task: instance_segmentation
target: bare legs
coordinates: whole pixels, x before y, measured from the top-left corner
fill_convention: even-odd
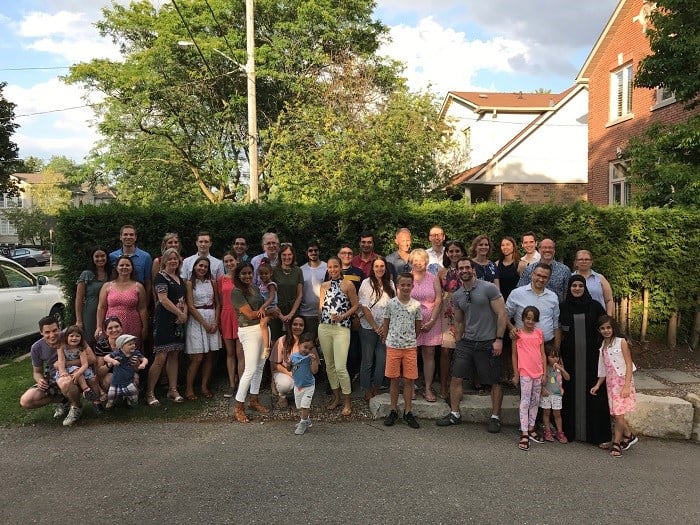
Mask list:
[[[436,397],[432,389],[432,385],[435,373],[435,346],[421,346],[421,353],[423,362],[424,384],[424,396],[427,401],[432,402],[436,401]]]

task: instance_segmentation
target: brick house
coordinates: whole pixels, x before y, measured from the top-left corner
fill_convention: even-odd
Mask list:
[[[588,151],[588,200],[597,205],[629,205],[633,190],[627,179],[627,166],[624,159],[624,151],[630,137],[638,135],[654,123],[669,124],[685,122],[690,115],[682,103],[677,103],[672,93],[659,89],[635,88],[632,83],[640,61],[651,53],[649,42],[645,34],[649,14],[655,7],[655,3],[642,0],[620,0],[576,78],[577,84],[589,86]]]
[[[516,201],[530,204],[547,203],[570,203],[586,199],[587,173],[587,125],[588,95],[587,86],[579,84],[557,94],[542,93],[448,92],[440,112],[440,118],[451,131],[451,138],[455,146],[446,160],[456,174],[450,182],[463,192],[468,202],[492,201],[501,204]]]

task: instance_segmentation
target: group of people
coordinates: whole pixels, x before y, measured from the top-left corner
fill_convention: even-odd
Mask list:
[[[429,229],[429,248],[413,248],[412,233],[405,227],[395,232],[396,251],[385,257],[374,252],[375,236],[370,232],[360,233],[358,253],[347,243],[324,262],[317,242],[306,243],[306,263],[298,267],[294,247],[269,231],[262,236],[262,253],[251,258],[246,238],[237,237],[221,260],[211,255],[212,235],[200,231],[196,243],[197,253],[183,260],[178,234],[165,234],[157,259],[137,247],[136,229],[128,224],[120,230],[121,248],[110,252],[97,246],[76,283],[75,326],[61,334],[55,324],[40,323],[41,340],[31,348],[36,385],[22,397],[21,405],[31,409],[59,398],[66,402],[56,407],[57,418],[69,412],[64,424],[71,424],[80,417],[80,395],[85,395],[101,411],[101,403],[115,401],[108,396],[116,375],[121,383],[112,393],[133,402],[133,387],[144,381],[145,402],[152,407],[161,404],[155,392],[162,375],[166,376],[169,400],[177,403],[197,399],[195,384],[200,376],[199,395],[209,399],[215,351],[226,349],[227,386],[223,395],[235,398],[234,419],[247,423],[246,407],[263,414],[270,410],[258,399],[265,365],[269,358],[273,395],[278,405],[285,408],[292,391],[303,414],[296,431],[309,429],[308,411],[310,382],[323,360],[331,394],[327,408],[351,415],[350,389],[356,376],[367,401],[389,384],[391,410],[384,423],[396,423],[400,378],[404,388],[404,420],[413,428],[420,426],[411,412],[411,402],[420,393],[428,402],[446,399],[451,411],[436,423],[444,427],[461,422],[459,407],[465,378],[490,391],[492,411],[487,430],[499,432],[503,382],[516,381],[522,390],[520,447],[527,450],[530,441],[582,440],[608,447],[617,454],[635,439],[624,423],[624,413],[634,408],[634,387],[628,348],[614,331],[614,300],[608,280],[592,269],[592,255],[585,249],[577,252],[573,270],[555,259],[555,242],[527,232],[522,237],[522,256],[513,237],[503,237],[495,261],[490,238],[479,234],[468,248],[460,240],[447,240],[440,225]],[[134,370],[115,375],[119,351],[124,356],[125,334],[136,358],[125,359]],[[179,354],[188,355],[184,396],[178,390]],[[65,346],[75,349],[76,334],[69,344],[69,333],[78,334],[84,353],[68,353],[55,365]],[[538,434],[533,417],[540,404],[544,410],[544,435]],[[622,381],[607,377],[608,396],[597,395],[602,380],[612,369]],[[604,314],[615,335],[606,338],[606,325],[597,326]],[[615,439],[611,435],[609,414],[616,416]],[[423,387],[416,387],[420,370]],[[551,415],[557,428],[549,429]]]

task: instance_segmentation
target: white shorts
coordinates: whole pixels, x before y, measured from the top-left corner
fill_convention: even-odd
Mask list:
[[[540,408],[546,409],[561,410],[562,408],[562,396],[558,394],[551,394],[547,396],[541,395],[539,405]]]
[[[293,389],[294,393],[296,408],[298,409],[311,407],[312,400],[315,390],[315,384],[310,386],[304,387],[299,388],[295,386]]]

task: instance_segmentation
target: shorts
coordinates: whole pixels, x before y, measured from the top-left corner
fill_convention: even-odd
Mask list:
[[[550,394],[547,396],[541,394],[539,405],[540,408],[546,409],[561,410],[562,408],[562,395],[558,394]]]
[[[312,400],[315,390],[315,385],[312,385],[304,387],[295,387],[293,388],[296,407],[298,409],[307,409],[311,407]]]
[[[385,377],[392,379],[396,379],[400,377],[410,380],[414,380],[418,379],[417,351],[416,347],[411,348],[399,349],[387,347],[386,354]]]
[[[91,367],[89,367],[84,371],[83,376],[86,380],[91,380],[95,378],[95,375]],[[79,366],[70,366],[66,368],[69,374],[74,372],[80,368]]]
[[[457,342],[456,347],[453,353],[451,372],[452,377],[465,379],[474,377],[474,371],[476,371],[480,380],[482,385],[491,385],[496,384],[500,381],[502,374],[501,360],[500,356],[493,356],[493,341],[469,341],[462,339]]]

